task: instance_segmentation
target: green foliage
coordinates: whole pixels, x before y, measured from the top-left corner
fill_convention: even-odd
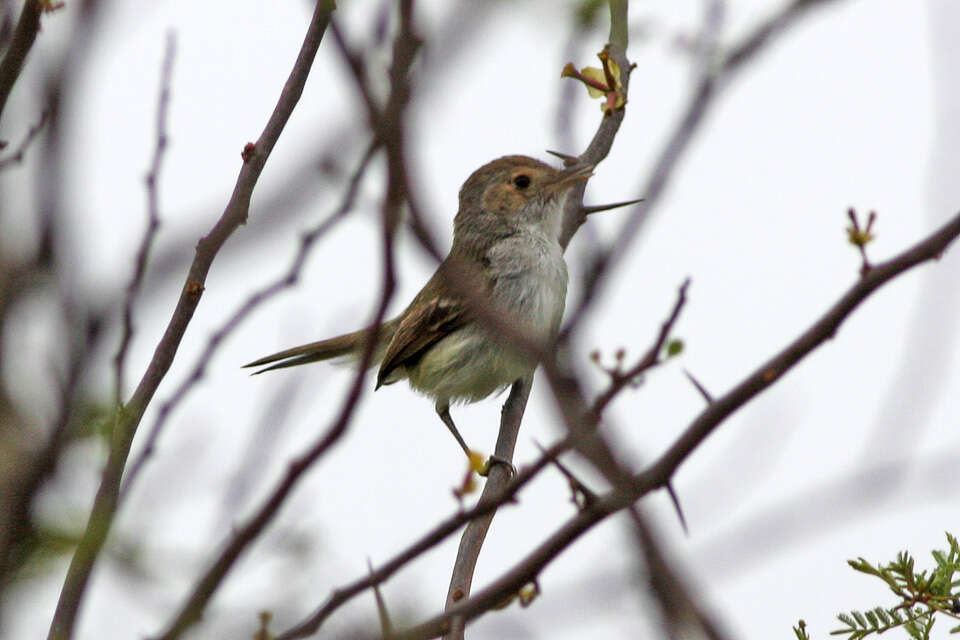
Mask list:
[[[960,571],[960,547],[954,535],[946,533],[949,548],[943,551],[935,550],[931,552],[937,566],[929,571],[916,572],[914,558],[906,551],[900,552],[892,563],[874,565],[862,558],[847,562],[855,570],[883,581],[899,601],[891,607],[876,606],[868,610],[855,610],[837,615],[844,628],[832,631],[831,635],[844,636],[849,640],[860,640],[873,634],[879,634],[901,627],[912,640],[928,640],[937,617],[945,617],[960,621],[960,579],[954,578]],[[794,629],[797,640],[811,640],[802,619]],[[960,624],[950,629],[951,634],[960,632]]]

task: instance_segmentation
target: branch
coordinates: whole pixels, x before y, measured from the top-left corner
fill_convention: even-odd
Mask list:
[[[679,288],[676,301],[668,318],[661,324],[661,328],[654,343],[650,346],[645,354],[636,364],[626,371],[614,370],[609,372],[611,383],[607,390],[598,396],[591,408],[591,412],[595,417],[595,422],[598,422],[603,411],[613,398],[640,375],[662,363],[661,355],[674,326],[686,302],[690,280],[688,277]]]
[[[664,487],[681,463],[730,415],[779,379],[792,367],[828,339],[833,337],[844,320],[877,289],[913,267],[939,257],[960,234],[960,212],[945,225],[920,242],[887,262],[874,266],[868,274],[861,278],[819,319],[793,342],[761,366],[730,391],[707,407],[668,450],[644,471],[633,476],[629,487],[619,486],[603,495],[565,523],[526,557],[484,589],[441,614],[415,627],[396,633],[394,638],[410,640],[435,637],[443,634],[456,616],[469,621],[496,606],[508,594],[513,593],[536,578],[539,572],[580,536],[610,515],[633,504],[636,500],[657,488]]]
[[[362,179],[378,147],[376,143],[371,143],[350,179],[340,204],[324,221],[301,237],[300,245],[287,272],[271,283],[250,295],[211,336],[193,368],[167,401],[162,403],[142,449],[139,455],[130,466],[123,483],[122,494],[127,494],[141,470],[153,452],[168,418],[201,379],[217,348],[243,321],[257,306],[286,289],[295,285],[314,244],[328,232],[351,211]]]
[[[40,118],[37,123],[30,127],[24,139],[15,151],[0,160],[0,171],[4,170],[12,165],[21,163],[25,157],[27,150],[34,140],[41,132],[49,120],[50,114],[50,110],[44,110],[41,114]]]
[[[477,507],[488,505],[494,506],[487,513],[471,521],[462,535],[447,594],[446,608],[449,609],[469,595],[476,563],[486,535],[499,505],[505,502],[511,479],[511,468],[503,464],[494,464],[491,468]],[[512,461],[520,425],[532,385],[532,377],[514,383],[509,397],[503,407],[495,454],[499,459]],[[446,638],[462,638],[465,626],[465,619],[455,618]]]
[[[345,432],[363,388],[376,346],[376,340],[368,339],[365,344],[356,375],[340,413],[332,426],[309,450],[291,463],[285,476],[250,520],[239,528],[211,566],[198,581],[187,600],[158,640],[173,640],[200,618],[210,599],[238,558],[272,520],[302,475],[333,446]],[[394,43],[394,56],[391,68],[391,92],[381,117],[371,105],[371,120],[377,123],[374,147],[384,145],[388,155],[387,183],[381,213],[384,260],[383,288],[369,332],[372,339],[383,319],[395,288],[394,257],[393,245],[396,227],[406,195],[405,169],[402,156],[403,141],[402,130],[403,118],[409,99],[408,73],[420,41],[411,31],[410,12],[412,8],[410,0],[401,3],[401,28]]]
[[[368,576],[336,589],[310,616],[290,629],[278,635],[277,640],[291,640],[308,636],[317,632],[325,621],[342,605],[371,586],[385,581],[407,564],[447,538],[464,525],[489,516],[500,506],[513,501],[520,489],[572,447],[573,438],[569,436],[547,448],[534,463],[523,468],[493,497],[496,486],[501,482],[499,470],[495,476],[493,471],[505,465],[494,465],[483,494],[475,507],[458,513],[446,519]],[[523,405],[519,397],[505,404],[501,424],[501,431],[495,453],[505,458],[511,458],[513,445]],[[611,379],[611,387],[602,393],[591,409],[593,415],[599,416],[605,403],[600,399],[613,396],[611,389],[617,383]],[[671,314],[664,322],[664,326],[672,327],[683,301],[682,288]],[[668,330],[661,330],[648,352],[660,353]],[[464,574],[460,574],[452,579],[459,587],[463,582]],[[528,389],[519,391],[516,385],[510,394],[528,393]],[[464,532],[464,538],[474,538],[476,532]],[[508,336],[517,341],[523,340],[522,334]],[[449,597],[457,593],[451,588]],[[505,334],[510,327],[503,327]]]
[[[787,29],[794,26],[812,9],[827,5],[837,0],[796,0],[771,16],[727,52],[717,66],[713,47],[701,47],[697,80],[687,104],[673,132],[668,138],[649,175],[636,192],[645,199],[634,208],[634,212],[621,226],[616,235],[617,240],[610,249],[599,253],[587,270],[588,278],[580,304],[572,313],[568,313],[567,332],[577,325],[591,303],[610,279],[602,277],[626,255],[648,221],[673,177],[675,169],[717,98],[739,71],[766,50]],[[719,27],[720,12],[711,12],[709,6],[699,42],[715,41],[714,31]],[[623,62],[615,57],[623,70],[628,68]],[[630,75],[625,73],[625,87]]]
[[[709,640],[728,640],[729,636],[721,632],[716,622],[703,611],[702,599],[694,596],[689,585],[681,577],[663,552],[662,546],[649,523],[637,507],[633,505],[627,510],[633,521],[637,536],[637,542],[646,564],[646,580],[649,585],[649,590],[658,601],[662,617],[665,621],[669,637],[674,638],[700,637],[699,630]],[[696,623],[697,630],[690,629]]]
[[[92,568],[106,539],[116,511],[122,475],[132,440],[141,419],[156,390],[172,363],[178,348],[200,300],[207,274],[219,250],[236,229],[246,221],[251,195],[271,151],[298,101],[330,16],[334,8],[332,0],[319,0],[299,54],[282,92],[279,101],[257,143],[246,157],[229,203],[209,234],[201,239],[173,315],[135,392],[126,406],[118,407],[108,458],[86,528],[68,570],[48,636],[49,640],[71,637],[76,617]]]
[[[487,531],[492,521],[494,512],[473,523],[464,531],[448,589],[446,611],[450,611],[469,594],[476,563]],[[523,381],[526,387],[525,392],[518,380],[504,406],[496,454],[508,462],[513,460],[513,447],[526,405],[531,381]],[[623,93],[628,94],[630,63],[626,56],[627,38],[627,0],[612,0],[610,4],[611,21],[608,51],[623,71],[621,80]],[[580,163],[597,164],[607,156],[624,116],[624,108],[605,114],[588,148],[579,158]],[[564,249],[586,218],[582,202],[585,184],[581,183],[572,189],[567,197],[559,242]],[[480,501],[494,500],[504,489],[509,478],[504,472],[503,465],[496,465],[497,474],[487,482]],[[445,640],[463,640],[466,618],[453,617],[451,626],[444,633]],[[502,441],[509,442],[509,455],[503,456],[499,452]]]
[[[145,179],[147,190],[147,206],[148,222],[136,254],[134,271],[127,289],[122,311],[123,325],[121,340],[114,361],[116,372],[114,395],[114,403],[119,406],[123,398],[123,376],[127,353],[133,334],[133,307],[136,297],[139,292],[148,261],[148,257],[160,224],[157,182],[168,142],[167,131],[167,117],[170,94],[170,85],[176,45],[175,34],[168,32],[161,73],[156,122],[156,141],[150,169]]]
[[[34,43],[40,28],[41,0],[25,0],[13,37],[6,54],[0,62],[0,115],[1,117],[10,94],[21,73],[25,60]]]

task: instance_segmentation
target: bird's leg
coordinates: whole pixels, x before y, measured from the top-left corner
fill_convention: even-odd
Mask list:
[[[471,456],[471,451],[460,434],[452,419],[449,410],[449,402],[445,401],[438,401],[436,408],[437,413],[459,444],[469,459]]]
[[[469,460],[473,459],[472,452],[459,432],[449,412],[449,402],[445,401],[438,401],[435,408],[437,413],[459,444],[467,456]],[[482,476],[487,476],[490,468],[494,464],[503,464],[508,466],[511,475],[516,475],[516,469],[510,461],[496,455],[491,455],[486,464],[486,470],[483,472],[477,472]]]

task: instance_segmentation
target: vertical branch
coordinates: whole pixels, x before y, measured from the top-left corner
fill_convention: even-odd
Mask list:
[[[469,595],[477,560],[487,532],[496,513],[496,509],[470,522],[462,536],[448,591],[445,609],[449,609]],[[512,460],[520,425],[532,385],[532,377],[516,381],[502,411],[500,428],[494,454],[504,460]],[[502,502],[504,492],[511,480],[511,470],[504,464],[491,465],[490,472],[478,503],[478,507]],[[454,618],[449,632],[443,636],[447,640],[463,639],[465,624],[464,618]]]
[[[496,510],[472,522],[464,531],[451,577],[445,608],[449,610],[458,603],[469,596],[477,560],[488,529]],[[512,461],[514,446],[532,383],[531,379],[516,381],[503,409],[496,453],[501,459]],[[624,93],[628,90],[630,65],[626,57],[628,0],[610,0],[610,54],[623,70],[622,85]],[[589,147],[580,157],[581,162],[597,163],[607,156],[624,116],[624,109],[605,114]],[[585,219],[582,202],[585,185],[581,184],[573,188],[567,198],[560,243],[565,248],[576,231]],[[510,479],[505,465],[493,465],[480,501],[495,501]],[[466,618],[453,617],[451,627],[444,636],[445,640],[463,640]]]

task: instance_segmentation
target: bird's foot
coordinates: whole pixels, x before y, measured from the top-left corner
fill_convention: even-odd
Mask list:
[[[490,471],[494,465],[505,465],[508,471],[508,475],[512,477],[517,475],[517,470],[514,464],[509,459],[493,454],[486,460],[481,469],[476,470],[478,474],[484,477],[488,476]]]

